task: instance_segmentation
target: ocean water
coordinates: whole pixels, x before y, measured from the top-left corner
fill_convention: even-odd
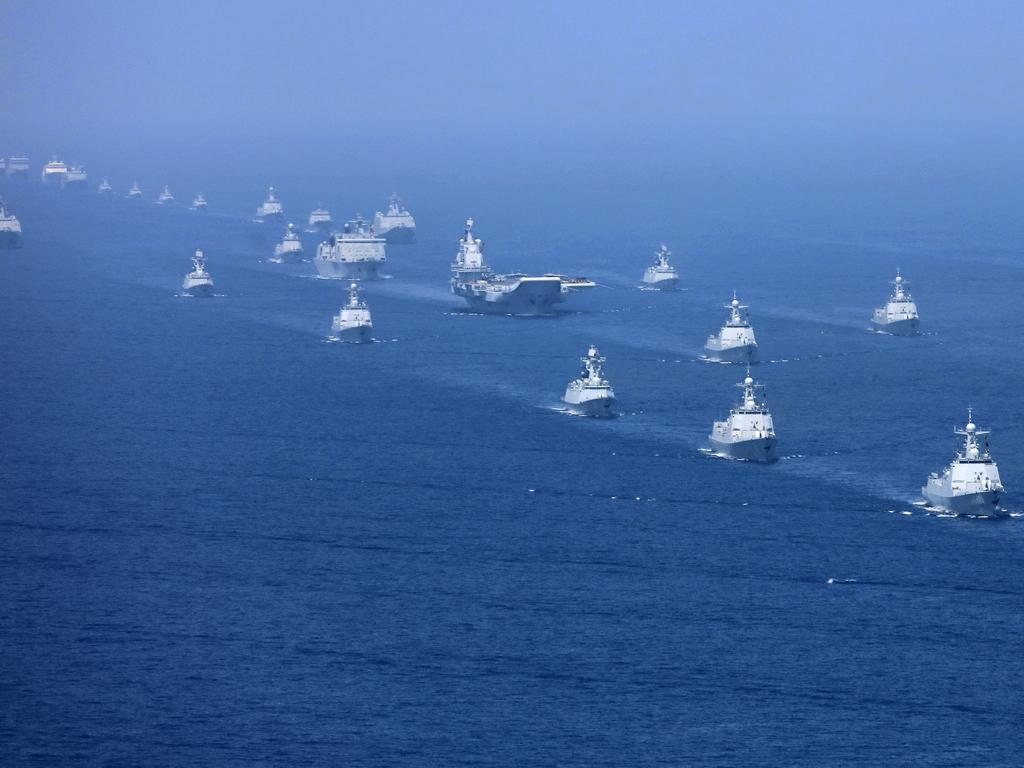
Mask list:
[[[313,267],[268,264],[277,229],[253,224],[240,206],[205,213],[3,182],[3,191],[26,231],[23,249],[1,253],[0,310],[0,749],[3,766],[764,765],[1019,766],[1024,592],[1024,469],[1019,238],[990,231],[962,232],[942,220],[830,236],[706,217],[637,230],[624,220],[582,232],[534,219],[478,215],[477,227],[494,267],[593,275],[603,286],[553,318],[486,317],[466,312],[446,286],[465,212],[442,195],[419,210],[419,243],[389,249],[388,279],[365,286],[379,343],[361,346],[329,342],[330,319],[344,299],[344,283],[315,279]],[[721,460],[702,451],[712,421],[727,414],[742,369],[700,361],[703,340],[719,326],[734,288],[749,305],[765,362],[755,368],[774,411],[783,459],[770,467]],[[950,459],[969,404],[991,435],[1013,514],[999,521],[942,517],[918,505],[922,482]],[[621,403],[622,417],[598,423],[561,412],[558,399],[590,342],[599,344]],[[926,335],[900,340],[867,332],[871,310],[884,300],[897,265],[912,283]],[[673,249],[685,290],[664,294],[637,289],[641,273],[662,239]],[[177,296],[193,248],[204,248],[219,296],[204,301]],[[328,198],[336,220],[348,213]]]

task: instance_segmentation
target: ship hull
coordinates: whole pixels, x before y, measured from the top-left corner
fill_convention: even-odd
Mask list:
[[[313,259],[318,273],[321,277],[331,279],[347,279],[370,280],[378,279],[380,266],[384,262],[372,261],[366,261],[344,262],[335,260],[323,259],[318,257]]]
[[[389,244],[412,244],[415,240],[415,229],[410,227],[394,227],[386,232],[378,235],[384,237]]]
[[[495,314],[550,315],[555,313],[554,305],[565,300],[561,287],[561,280],[537,280],[522,283],[513,291],[487,291],[473,292],[468,289],[455,288],[454,293],[463,297],[471,309],[481,312]]]
[[[709,436],[709,441],[711,448],[716,454],[735,459],[755,462],[768,463],[776,460],[776,447],[777,441],[775,437],[753,439],[735,442],[727,442],[719,440],[713,436]]]
[[[15,249],[20,247],[21,241],[21,234],[17,232],[9,232],[5,231],[0,233],[0,249]]]
[[[282,264],[296,264],[306,261],[303,251],[292,251],[276,254],[269,260],[272,262]]]
[[[208,298],[213,296],[213,286],[209,284],[204,284],[185,288],[184,291],[187,295],[198,298]]]
[[[582,415],[593,418],[599,418],[604,419],[616,417],[615,406],[615,397],[597,397],[575,402],[569,398],[563,398],[563,402],[573,411]]]
[[[679,280],[678,276],[671,278],[649,280],[645,278],[643,282],[646,287],[658,290],[667,291],[675,290],[678,286]]]
[[[758,362],[758,349],[756,345],[745,345],[721,349],[715,349],[709,346],[704,347],[705,356],[710,360],[718,362],[745,364],[750,364]]]
[[[919,335],[919,318],[911,318],[913,319],[900,320],[886,323],[882,322],[872,321],[873,328],[878,332],[896,336],[914,336]]]
[[[260,223],[276,223],[283,222],[285,218],[283,212],[281,213],[267,214],[258,216],[257,219]]]
[[[1002,494],[998,491],[988,491],[952,496],[946,495],[937,490],[924,486],[922,490],[922,494],[930,504],[956,514],[985,516],[999,514],[998,506]]]
[[[364,325],[334,330],[334,336],[342,341],[353,343],[367,343],[372,341],[372,326]]]

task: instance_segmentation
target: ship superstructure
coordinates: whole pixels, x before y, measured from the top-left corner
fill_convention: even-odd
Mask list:
[[[997,465],[990,455],[988,441],[989,431],[979,430],[973,420],[973,412],[969,408],[967,425],[962,429],[954,429],[954,434],[963,437],[963,446],[942,473],[932,473],[921,490],[924,496],[932,505],[958,514],[991,515],[999,513],[998,505],[1004,493]]]
[[[466,223],[464,233],[459,242],[459,249],[452,267],[451,289],[454,294],[463,297],[472,309],[483,312],[509,314],[553,314],[555,305],[565,301],[574,293],[595,287],[595,283],[586,278],[571,278],[555,274],[532,276],[519,273],[503,275],[495,274],[484,261],[482,240],[473,236],[474,221],[470,218]]]
[[[717,335],[709,336],[703,350],[707,358],[715,361],[747,364],[757,362],[758,347],[753,328],[750,323],[747,311],[749,307],[741,303],[734,293],[733,301],[724,306],[731,312],[728,319]]]
[[[367,304],[361,297],[358,284],[354,282],[350,284],[349,300],[332,320],[332,332],[338,339],[354,342],[368,342],[372,340],[372,331],[373,327],[371,314]]]
[[[155,202],[160,205],[170,204],[174,199],[174,198],[169,188],[166,184]]]
[[[127,197],[131,199],[141,199],[143,194],[136,180],[132,185],[127,194]]]
[[[311,212],[308,221],[309,232],[319,232],[325,235],[329,234],[333,222],[329,211],[320,204],[318,207]]]
[[[7,176],[12,177],[27,178],[30,167],[29,158],[23,155],[9,157],[6,164],[6,172]]]
[[[314,260],[318,273],[322,277],[336,279],[377,279],[380,268],[386,261],[386,242],[384,238],[378,237],[363,218],[357,214],[356,218],[346,223],[342,232],[333,233],[327,240],[319,244]]]
[[[193,269],[184,279],[183,288],[184,293],[196,297],[209,297],[213,295],[213,281],[206,268],[205,256],[202,250],[197,249],[192,257]]]
[[[72,164],[67,171],[64,181],[65,188],[74,189],[83,189],[87,186],[88,180],[88,175],[83,166],[78,164]]]
[[[58,186],[62,186],[66,179],[68,172],[68,166],[54,155],[50,161],[43,168],[41,172],[41,178],[44,183]]]
[[[0,199],[0,248],[5,249],[11,249],[19,247],[21,243],[22,231],[20,223],[16,217],[8,210],[4,202]]]
[[[97,193],[101,195],[107,195],[112,193],[113,189],[108,180],[105,176],[99,185],[98,185],[97,189]]]
[[[302,242],[299,234],[293,224],[289,223],[281,243],[276,244],[274,250],[274,254],[271,260],[277,263],[296,263],[304,261],[304,254]]]
[[[603,368],[606,358],[601,356],[596,346],[590,345],[587,353],[581,360],[583,367],[579,377],[568,384],[562,399],[567,404],[574,410],[584,415],[597,418],[608,418],[614,416],[615,394],[610,384],[603,376]]]
[[[662,290],[674,290],[678,285],[679,277],[676,269],[670,264],[669,259],[671,252],[663,243],[660,249],[656,254],[655,262],[645,270],[643,281],[645,285]]]
[[[257,218],[263,222],[269,222],[282,221],[284,218],[283,206],[276,196],[274,187],[269,187],[267,199],[263,203],[257,210]]]
[[[208,204],[202,192],[200,192],[194,198],[190,207],[190,210],[195,211],[206,211]]]
[[[376,211],[374,218],[374,229],[377,234],[386,238],[389,243],[411,243],[415,238],[415,220],[397,195],[392,194],[388,199],[388,207],[386,212]]]
[[[772,416],[766,401],[758,398],[758,390],[763,391],[763,386],[755,383],[748,369],[746,377],[738,386],[743,392],[741,400],[731,410],[726,420],[714,422],[709,441],[712,450],[722,456],[750,461],[769,462],[775,459],[776,438]]]
[[[908,289],[909,284],[897,270],[897,275],[892,282],[893,290],[885,306],[875,309],[872,321],[873,328],[877,331],[898,336],[914,336],[919,334],[919,317],[917,307]]]

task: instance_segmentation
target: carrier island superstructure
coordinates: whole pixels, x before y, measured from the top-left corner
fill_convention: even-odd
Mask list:
[[[564,302],[575,293],[595,287],[595,283],[586,278],[571,278],[556,274],[530,276],[520,273],[501,275],[494,273],[484,260],[482,240],[473,236],[473,218],[466,221],[464,234],[459,242],[459,249],[452,267],[451,289],[453,293],[464,298],[473,310],[490,313],[539,315],[553,314],[555,305]]]
[[[998,505],[1004,493],[997,465],[989,453],[988,440],[989,431],[979,430],[973,420],[973,413],[969,408],[967,425],[962,429],[954,429],[954,434],[964,437],[963,446],[942,473],[932,473],[921,490],[925,498],[933,505],[942,509],[959,514],[985,516],[999,514]]]
[[[386,239],[377,236],[362,217],[358,216],[346,223],[342,232],[333,234],[318,246],[314,262],[320,277],[336,279],[376,279],[379,275],[379,270],[386,260]]]

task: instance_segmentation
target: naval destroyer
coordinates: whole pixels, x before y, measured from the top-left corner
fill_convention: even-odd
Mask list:
[[[358,216],[346,223],[342,232],[332,234],[329,239],[319,244],[314,260],[318,273],[322,277],[336,279],[376,279],[379,275],[379,270],[386,260],[386,242],[384,238],[377,237],[372,228],[368,228],[366,221]]]
[[[909,284],[900,274],[897,268],[897,274],[892,284],[893,290],[885,306],[875,309],[872,321],[872,326],[876,331],[898,336],[914,336],[919,334],[919,318],[917,306],[907,288]]]
[[[86,188],[88,180],[88,176],[83,166],[74,163],[67,171],[64,181],[64,186],[69,189],[82,189]]]
[[[0,248],[5,249],[12,249],[20,246],[22,232],[20,222],[13,214],[9,212],[4,202],[0,199]]]
[[[321,203],[318,207],[311,212],[308,221],[309,232],[318,232],[324,235],[329,235],[332,224],[332,219],[329,211],[323,208]]]
[[[412,243],[415,238],[415,220],[399,198],[393,194],[388,199],[388,208],[386,213],[377,211],[374,217],[374,229],[377,234],[383,237],[390,243]]]
[[[108,195],[112,193],[113,189],[108,180],[105,176],[99,185],[98,185],[97,189],[97,193],[101,195]]]
[[[678,285],[679,277],[676,269],[670,264],[669,259],[671,252],[663,243],[656,255],[655,263],[646,269],[643,278],[643,283],[647,286],[663,290],[674,290]]]
[[[271,260],[276,263],[298,263],[304,261],[304,253],[301,239],[293,224],[289,223],[283,238],[282,242],[275,245],[274,254]]]
[[[586,355],[581,360],[583,367],[579,378],[570,382],[567,386],[562,400],[575,411],[584,415],[597,418],[609,418],[614,416],[615,394],[609,382],[603,378],[603,368],[606,358],[601,356],[596,346],[591,345]]]
[[[190,207],[190,210],[195,211],[206,211],[208,204],[202,192],[200,192],[195,197]]]
[[[193,270],[187,274],[183,282],[183,290],[185,294],[196,297],[209,297],[213,295],[213,281],[206,269],[205,258],[202,250],[197,249],[192,259],[193,263]]]
[[[576,292],[595,287],[595,283],[585,278],[571,278],[555,274],[529,276],[519,273],[503,275],[495,274],[484,261],[482,240],[473,236],[473,220],[468,218],[452,269],[451,289],[453,293],[464,298],[472,309],[483,312],[507,314],[553,314],[554,305],[565,301]]]
[[[170,191],[168,186],[165,185],[163,189],[155,202],[160,205],[171,204],[174,200],[174,198]]]
[[[132,185],[127,194],[127,197],[131,199],[142,199],[142,192],[136,180]]]
[[[747,364],[757,362],[758,345],[746,311],[748,307],[740,302],[734,293],[733,301],[724,306],[731,311],[729,318],[717,335],[709,336],[704,348],[705,355],[708,359],[721,362],[742,363]]]
[[[981,515],[998,514],[998,504],[1004,493],[997,466],[989,452],[988,439],[989,431],[979,430],[973,421],[973,413],[969,408],[968,421],[964,429],[954,429],[954,434],[964,437],[963,446],[943,472],[931,474],[922,490],[922,494],[932,505],[958,514]],[[979,446],[979,438],[984,438],[984,444]]]
[[[62,186],[67,176],[68,168],[66,164],[53,156],[50,161],[42,169],[41,176],[43,183],[53,185]]]
[[[268,191],[268,196],[262,205],[257,208],[257,219],[261,222],[270,222],[283,221],[284,217],[283,206],[277,198],[273,187],[271,186]]]
[[[335,336],[342,340],[354,342],[368,342],[372,340],[371,336],[373,327],[370,310],[360,296],[358,284],[353,282],[350,286],[348,303],[342,307],[338,314],[333,318],[332,331]]]
[[[767,462],[775,460],[776,437],[771,413],[765,400],[758,400],[757,393],[763,386],[755,383],[748,370],[745,380],[737,385],[743,392],[741,400],[731,410],[727,420],[714,422],[709,441],[712,450],[717,454],[731,458],[750,461]]]
[[[22,156],[13,156],[8,159],[6,166],[6,174],[10,177],[27,178],[30,166],[28,156],[20,155]]]

